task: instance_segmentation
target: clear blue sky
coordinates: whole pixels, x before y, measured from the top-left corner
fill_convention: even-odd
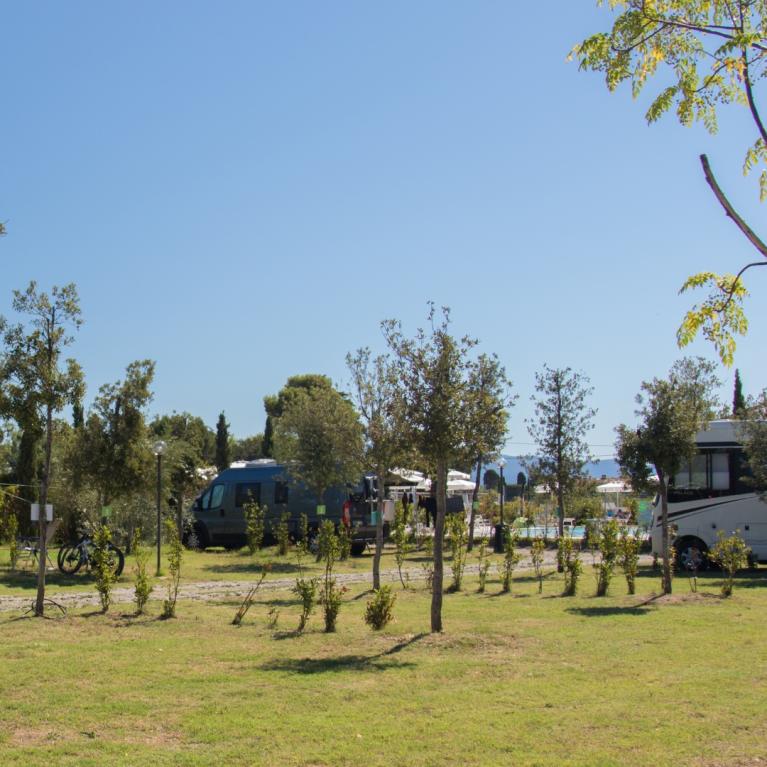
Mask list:
[[[50,2],[3,5],[0,213],[9,233],[0,243],[0,312],[10,316],[11,290],[37,278],[42,287],[77,282],[86,321],[72,350],[86,371],[90,397],[138,357],[158,361],[152,413],[188,410],[212,424],[222,408],[238,437],[263,430],[263,395],[277,391],[290,374],[320,371],[345,384],[345,353],[362,345],[381,348],[380,319],[398,317],[409,334],[424,322],[427,299],[452,307],[455,332],[472,334],[503,359],[520,397],[512,416],[508,453],[525,452],[534,373],[544,365],[574,367],[590,375],[599,412],[592,438],[596,454],[609,455],[617,422],[633,420],[633,397],[643,379],[663,374],[677,357],[674,332],[690,299],[676,294],[686,275],[699,270],[734,271],[754,253],[717,206],[703,180],[696,157],[704,150],[734,202],[759,230],[766,208],[758,206],[756,181],[741,178],[742,151],[755,137],[745,115],[736,110],[724,116],[719,137],[680,127],[672,118],[648,128],[643,119],[646,100],[632,101],[627,89],[611,96],[598,75],[583,73],[565,59],[573,43],[609,24],[610,15],[589,0],[561,0],[553,3],[463,2],[204,2]],[[735,358],[749,394],[766,385],[764,346],[767,323],[767,283],[756,271],[748,308],[752,329]],[[732,371],[723,371],[725,396],[730,397]],[[691,351],[713,357],[702,341]]]

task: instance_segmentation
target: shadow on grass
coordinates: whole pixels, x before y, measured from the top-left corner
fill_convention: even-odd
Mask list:
[[[574,607],[565,609],[567,613],[589,617],[629,616],[645,615],[655,611],[658,608],[649,607],[644,605],[627,606],[623,607],[617,606]]]
[[[413,668],[417,665],[410,661],[401,661],[391,657],[429,635],[421,633],[400,642],[383,652],[368,656],[359,654],[350,654],[327,658],[304,658],[276,660],[260,666],[261,670],[307,674],[314,674],[332,672],[357,671],[385,671],[391,669]],[[283,639],[292,638],[300,635],[296,632],[282,632],[280,636],[275,634],[275,638]]]
[[[217,564],[203,565],[202,569],[206,571],[225,574],[230,573],[256,573],[260,574],[264,568],[264,563],[250,562],[245,561],[222,564]],[[276,562],[272,561],[270,564],[270,572],[291,574],[299,571],[298,565],[287,562]]]

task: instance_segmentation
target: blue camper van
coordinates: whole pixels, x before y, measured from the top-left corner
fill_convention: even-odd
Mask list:
[[[290,476],[286,467],[270,459],[237,462],[220,473],[196,499],[191,507],[192,526],[200,546],[204,549],[211,546],[240,547],[246,544],[246,526],[244,506],[250,499],[265,507],[265,529],[268,537],[275,530],[283,512],[288,511],[291,536],[296,540],[300,535],[300,516],[306,513],[310,534],[315,533],[325,518],[337,525],[344,523],[350,526],[352,534],[352,552],[359,555],[375,537],[375,527],[371,519],[371,505],[369,501],[374,489],[373,482],[366,478],[358,485],[350,487],[333,487],[326,490],[324,500],[325,516],[318,515],[316,497],[310,490]]]

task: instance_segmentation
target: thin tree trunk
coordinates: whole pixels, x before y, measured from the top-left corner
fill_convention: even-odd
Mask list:
[[[662,585],[664,594],[672,594],[672,579],[670,555],[670,545],[668,515],[668,485],[662,473],[658,471],[660,483],[661,505],[662,514],[661,518],[662,528],[662,554],[663,562]]]
[[[377,488],[377,506],[376,535],[375,550],[373,564],[373,589],[376,590],[380,589],[380,564],[383,546],[383,513],[384,485],[383,481],[384,471],[380,466],[376,466]]]
[[[476,507],[478,503],[480,486],[480,478],[482,466],[482,458],[481,454],[477,459],[477,474],[474,489],[472,495],[467,550],[472,552],[474,543],[474,532],[476,512]]]
[[[443,580],[444,569],[443,564],[443,543],[446,509],[447,464],[446,460],[442,459],[437,462],[436,479],[436,515],[434,531],[433,556],[433,581],[431,611],[431,631],[434,633],[442,631],[442,616]]]
[[[558,536],[561,540],[564,534],[564,494],[561,483],[558,482],[557,491],[557,498],[558,508],[557,512],[558,528]],[[564,568],[563,563],[558,559],[558,572],[563,572]]]

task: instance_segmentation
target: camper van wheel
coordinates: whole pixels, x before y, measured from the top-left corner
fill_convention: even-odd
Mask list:
[[[694,570],[701,571],[706,569],[708,565],[707,546],[699,538],[688,537],[680,540],[675,543],[677,567],[683,572],[686,572]]]
[[[354,556],[361,556],[364,552],[366,548],[366,541],[353,541],[351,547],[351,554]]]

